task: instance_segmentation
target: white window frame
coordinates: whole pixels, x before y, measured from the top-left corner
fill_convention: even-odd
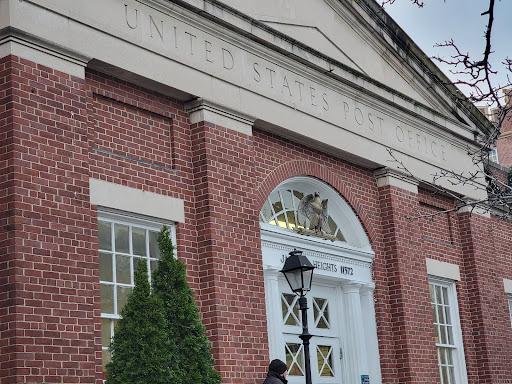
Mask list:
[[[499,157],[498,151],[496,146],[494,146],[490,149],[489,154],[489,159],[494,162],[494,163],[499,164]]]
[[[449,310],[452,324],[453,336],[453,355],[455,384],[462,384],[467,383],[467,373],[460,321],[458,306],[456,287],[456,281],[448,279],[445,279],[434,276],[429,276],[429,285],[436,285],[447,289],[449,304]],[[439,359],[439,352],[438,355],[438,362],[441,384],[442,382],[441,365]],[[448,347],[448,345],[436,343],[436,350],[441,347]],[[433,318],[433,325],[435,321]]]
[[[103,320],[106,319],[110,320],[110,332],[111,338],[114,334],[114,327],[116,322],[121,318],[119,309],[117,309],[116,287],[134,288],[134,275],[133,256],[141,257],[133,254],[133,247],[131,233],[131,227],[143,228],[155,232],[159,232],[164,225],[168,226],[172,241],[176,248],[176,236],[174,223],[152,218],[146,218],[136,214],[105,209],[98,210],[98,225],[100,221],[107,222],[114,224],[128,225],[130,228],[130,239],[129,246],[131,251],[127,254],[122,254],[131,256],[130,283],[119,283],[115,282],[115,266],[113,262],[112,266],[113,270],[112,272],[114,281],[102,281],[100,277],[100,287],[105,285],[114,286],[114,313],[101,313],[102,327],[103,328]],[[152,258],[149,254],[146,256],[148,264],[148,277],[151,282],[151,274],[150,261],[155,261],[159,259]],[[102,331],[102,354],[108,350],[109,346],[103,345],[103,330]],[[112,241],[114,241],[115,234],[112,230]],[[176,258],[176,249],[173,254]],[[111,251],[114,258],[115,252]],[[149,238],[145,241],[149,242]]]
[[[508,294],[508,301],[509,311],[511,323],[511,328],[512,326],[512,294]]]

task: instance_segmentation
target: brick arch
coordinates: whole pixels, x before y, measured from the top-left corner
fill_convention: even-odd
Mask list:
[[[272,171],[263,181],[256,190],[256,198],[255,205],[259,212],[265,200],[276,187],[283,182],[295,176],[309,176],[314,177],[330,185],[348,204],[358,218],[371,244],[374,244],[376,237],[375,227],[370,224],[370,216],[367,210],[363,207],[344,181],[333,172],[325,168],[314,162],[306,160],[295,160],[284,163]]]

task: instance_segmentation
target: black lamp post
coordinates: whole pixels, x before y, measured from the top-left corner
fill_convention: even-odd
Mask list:
[[[310,357],[309,347],[311,335],[308,330],[307,317],[307,301],[305,296],[308,291],[310,291],[314,266],[310,262],[306,257],[302,255],[302,251],[295,250],[289,253],[289,257],[285,261],[283,268],[280,272],[284,274],[291,289],[295,294],[299,295],[299,306],[301,311],[303,332],[299,337],[301,338],[303,342],[305,358],[306,384],[312,384],[311,378]]]

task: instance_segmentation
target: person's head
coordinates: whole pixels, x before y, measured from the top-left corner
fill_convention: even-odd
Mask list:
[[[273,359],[269,365],[269,370],[270,372],[274,372],[286,378],[287,374],[288,376],[287,366],[284,362],[278,359]]]

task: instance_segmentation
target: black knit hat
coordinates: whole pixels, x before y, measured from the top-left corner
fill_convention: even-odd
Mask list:
[[[278,359],[273,359],[269,365],[269,371],[275,372],[281,375],[288,369],[287,365],[282,361]]]

